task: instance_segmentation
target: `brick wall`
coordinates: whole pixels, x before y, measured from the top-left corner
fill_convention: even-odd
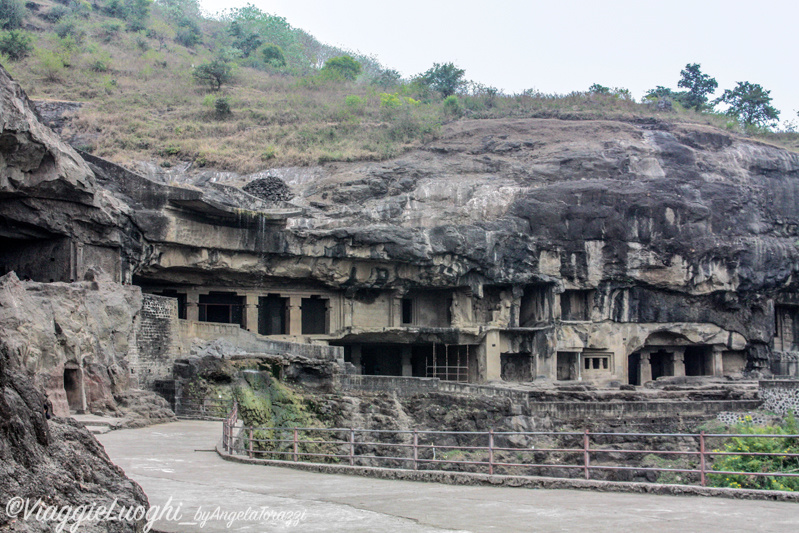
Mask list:
[[[151,388],[156,380],[169,379],[172,375],[173,362],[181,356],[178,315],[177,300],[173,298],[148,294],[143,294],[142,309],[140,315],[139,329],[137,333],[137,345],[138,359],[134,369],[139,382],[139,386],[143,388]]]

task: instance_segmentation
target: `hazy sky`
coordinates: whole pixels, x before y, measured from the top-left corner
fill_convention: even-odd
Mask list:
[[[480,0],[399,0],[261,0],[239,1],[201,0],[201,5],[208,12],[251,3],[268,13],[284,17],[292,26],[302,28],[322,42],[376,57],[384,66],[398,70],[405,77],[426,71],[435,62],[452,62],[466,70],[466,78],[513,93],[533,88],[549,94],[585,90],[593,83],[630,89],[637,99],[659,84],[676,89],[680,71],[688,63],[701,63],[702,71],[716,78],[720,86],[715,97],[741,80],[759,84],[771,91],[772,104],[781,111],[780,119],[798,121],[799,99],[799,3],[795,0],[690,0],[651,1],[647,0]]]

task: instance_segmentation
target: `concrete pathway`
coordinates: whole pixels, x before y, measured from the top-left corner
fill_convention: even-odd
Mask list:
[[[98,436],[112,460],[143,487],[152,505],[163,505],[170,499],[181,516],[179,520],[162,520],[154,527],[165,532],[210,532],[233,531],[260,533],[276,531],[369,533],[378,531],[387,533],[458,532],[684,532],[799,532],[799,505],[791,503],[563,490],[541,490],[449,485],[375,479],[351,476],[303,472],[290,469],[233,463],[221,460],[213,450],[221,434],[221,422],[182,421],[139,429],[119,430]],[[232,514],[248,510],[256,516],[231,520]]]

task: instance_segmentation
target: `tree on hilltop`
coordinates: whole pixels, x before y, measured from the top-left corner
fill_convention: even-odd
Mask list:
[[[456,93],[465,83],[464,77],[465,70],[457,68],[452,62],[443,64],[434,63],[433,67],[429,69],[418,78],[423,84],[436,91],[441,93],[445,98]]]
[[[748,82],[738,82],[736,87],[731,90],[727,89],[715,102],[730,105],[725,114],[735,117],[746,126],[754,126],[767,127],[778,119],[780,112],[770,105],[771,99],[769,90],[764,90],[761,85]]]
[[[687,92],[678,93],[678,100],[684,107],[701,111],[707,107],[708,97],[718,88],[718,84],[716,80],[708,75],[701,72],[700,64],[687,64],[685,68],[680,72],[681,78],[678,83],[678,87],[687,89]]]

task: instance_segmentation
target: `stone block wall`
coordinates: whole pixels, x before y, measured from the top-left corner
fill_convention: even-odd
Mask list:
[[[173,362],[181,356],[180,333],[178,316],[177,299],[149,294],[143,294],[143,299],[137,338],[137,348],[138,356],[134,371],[141,388],[151,388],[156,380],[171,378]]]

